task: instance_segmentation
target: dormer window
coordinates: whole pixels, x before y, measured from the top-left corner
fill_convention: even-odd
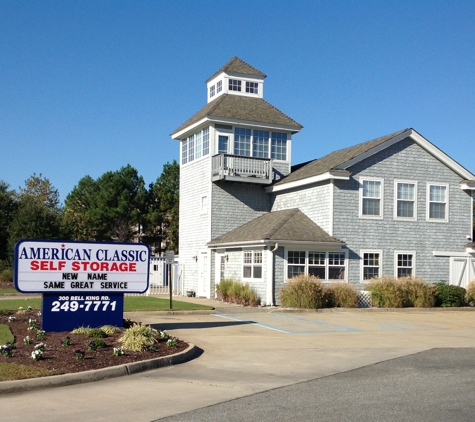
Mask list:
[[[229,79],[229,90],[232,91],[241,91],[241,80]]]
[[[217,85],[217,93],[221,92],[222,90],[222,81],[218,81],[216,87]]]
[[[258,83],[254,82],[246,82],[246,93],[249,93],[258,94]]]
[[[214,85],[210,87],[210,98],[214,96],[215,94],[215,85]]]

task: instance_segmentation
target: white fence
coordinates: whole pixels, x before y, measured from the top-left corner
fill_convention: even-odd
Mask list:
[[[165,258],[166,257],[153,257],[150,259],[149,270],[149,288],[145,293],[141,294],[135,293],[127,294],[128,296],[155,295],[169,295],[169,291],[170,279],[173,280],[172,286],[173,288],[172,294],[175,296],[179,296],[184,295],[182,279],[179,269],[178,258],[176,255],[174,264],[167,264]]]

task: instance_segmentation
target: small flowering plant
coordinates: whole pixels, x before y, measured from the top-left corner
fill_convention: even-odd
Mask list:
[[[178,343],[178,338],[174,337],[173,338],[169,338],[166,343],[168,347],[176,347]]]
[[[16,317],[15,316],[11,316],[9,317],[8,318],[8,322],[12,322],[16,321]]]
[[[153,353],[157,352],[157,348],[155,346],[151,345],[152,346],[148,346],[146,350],[151,353]]]
[[[37,339],[40,340],[44,340],[46,335],[46,332],[44,330],[40,330],[38,329],[36,333]]]
[[[67,346],[71,345],[71,340],[69,336],[65,337],[67,338],[61,340],[61,346]]]
[[[75,351],[75,355],[76,359],[80,360],[84,360],[85,358],[85,352],[79,349]]]
[[[28,325],[34,329],[36,329],[37,325],[36,320],[29,318],[28,321]]]
[[[160,338],[164,340],[168,340],[170,337],[170,336],[167,332],[166,330],[160,330],[159,335],[160,333]]]
[[[28,311],[31,311],[32,309],[31,305],[30,307],[29,305],[27,308]]]
[[[31,356],[34,361],[38,361],[42,359],[43,357],[43,350],[37,349],[35,349],[31,354]]]
[[[8,342],[4,345],[0,345],[0,354],[7,358],[9,358],[13,357],[13,348],[11,344],[11,343]]]
[[[113,355],[116,356],[123,356],[125,353],[123,347],[117,347],[119,348],[114,348],[113,351]]]
[[[46,344],[44,343],[40,343],[34,346],[35,351],[36,350],[45,351],[46,347]]]
[[[27,345],[32,343],[34,341],[28,336],[26,336],[23,341],[24,344]]]

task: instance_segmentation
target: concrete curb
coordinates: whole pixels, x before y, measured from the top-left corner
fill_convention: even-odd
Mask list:
[[[190,343],[187,349],[174,355],[166,356],[139,362],[135,362],[97,370],[92,370],[83,372],[22,380],[8,381],[4,381],[0,382],[0,394],[15,393],[38,389],[64,386],[84,383],[122,376],[131,375],[158,368],[183,363],[191,360],[198,354],[199,350],[195,345]]]

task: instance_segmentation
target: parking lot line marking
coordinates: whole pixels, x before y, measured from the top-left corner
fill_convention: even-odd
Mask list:
[[[244,322],[248,322],[250,325],[254,325],[280,332],[285,333],[291,333],[290,331],[284,330],[278,328],[263,324],[258,323],[254,321],[247,320],[220,314],[214,314],[215,316],[227,319]]]
[[[326,326],[334,328],[336,328],[341,331],[356,332],[361,332],[362,330],[356,328],[329,323],[321,321],[313,320],[305,318],[292,316],[290,315],[283,314],[271,312],[270,315],[285,318],[296,320],[304,321],[308,323]]]

